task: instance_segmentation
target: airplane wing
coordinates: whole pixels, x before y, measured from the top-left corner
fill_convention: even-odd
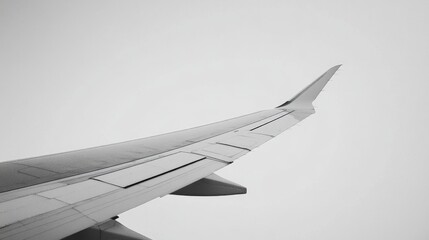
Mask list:
[[[314,113],[312,102],[338,69],[340,65],[331,68],[293,98],[278,107],[207,125],[147,138],[82,150],[0,163],[0,239],[10,240],[27,239],[41,240],[58,239],[111,239],[148,239],[131,231],[114,220],[118,214],[157,198],[170,194],[197,196],[214,196],[246,193],[246,188],[215,175],[215,171],[228,165],[302,120]]]

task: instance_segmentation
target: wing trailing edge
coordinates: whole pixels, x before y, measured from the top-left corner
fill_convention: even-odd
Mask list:
[[[294,110],[299,110],[297,109],[306,110],[314,110],[312,103],[317,97],[322,90],[335,73],[342,65],[337,65],[332,67],[324,73],[318,78],[300,92],[291,99],[287,101],[276,108],[284,108]]]

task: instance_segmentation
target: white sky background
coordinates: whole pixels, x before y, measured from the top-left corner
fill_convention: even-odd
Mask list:
[[[410,239],[429,239],[429,209],[428,116],[429,60],[429,4],[425,1],[100,1],[2,1],[0,8],[0,161],[36,156],[123,141],[196,126],[276,106],[284,102],[333,65],[344,64],[315,103],[317,113],[278,137],[217,173],[249,188],[247,195],[228,197],[200,198],[169,196],[155,200],[121,215],[119,221],[154,240],[185,239]]]

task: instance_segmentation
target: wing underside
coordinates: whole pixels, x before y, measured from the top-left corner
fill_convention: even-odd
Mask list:
[[[311,103],[326,83],[340,66],[334,66],[294,98],[274,109],[262,111],[217,123],[163,135],[95,148],[72,152],[9,162],[0,165],[0,235],[0,239],[60,239],[109,220],[121,213],[151,200],[171,193],[187,195],[221,195],[227,188],[236,193],[244,193],[245,189],[211,174],[226,166],[314,113]],[[216,183],[216,190],[207,192],[200,189]]]

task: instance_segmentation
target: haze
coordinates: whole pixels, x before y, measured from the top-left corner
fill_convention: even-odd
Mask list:
[[[276,106],[287,100],[330,67],[339,64],[344,64],[315,103],[317,113],[218,173],[248,188],[248,195],[228,197],[202,198],[166,196],[120,215],[120,222],[153,239],[311,239],[328,240],[429,239],[428,112],[429,14],[427,1],[100,1],[10,1],[0,0],[0,161],[4,161],[84,148],[128,140],[196,126]]]

